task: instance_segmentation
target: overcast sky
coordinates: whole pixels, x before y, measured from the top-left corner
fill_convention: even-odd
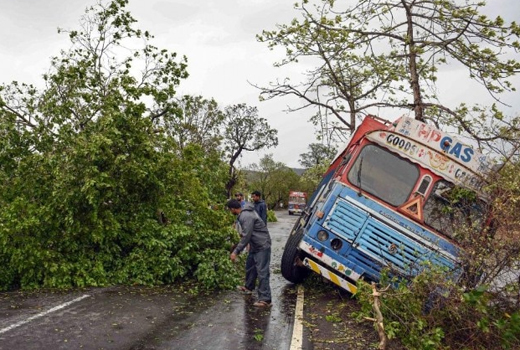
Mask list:
[[[289,101],[282,99],[264,102],[258,100],[259,92],[247,81],[262,85],[288,74],[272,67],[272,63],[280,58],[280,52],[270,51],[265,45],[256,41],[255,36],[265,29],[272,30],[277,23],[287,23],[296,16],[291,0],[131,0],[128,9],[137,20],[140,28],[151,32],[155,37],[154,45],[187,56],[190,77],[180,85],[179,94],[201,95],[207,98],[214,98],[222,106],[241,103],[259,107],[260,116],[266,118],[272,127],[278,129],[279,147],[257,154],[246,154],[241,161],[242,166],[257,161],[263,153],[273,153],[274,159],[293,167],[298,167],[299,154],[306,152],[309,144],[316,141],[314,128],[308,121],[311,110],[288,114],[284,111]],[[59,50],[69,48],[67,35],[57,34],[57,28],[76,28],[86,7],[95,3],[95,0],[0,0],[0,83],[8,83],[14,80],[38,85],[42,82],[41,76],[49,69],[51,57],[59,54]],[[520,0],[488,0],[490,16],[500,14],[508,21],[520,21]],[[466,96],[468,91],[458,83],[459,75],[450,73],[453,78],[446,86],[453,98]],[[508,100],[520,110],[519,98],[512,96]],[[396,119],[397,115],[380,115],[388,119]]]

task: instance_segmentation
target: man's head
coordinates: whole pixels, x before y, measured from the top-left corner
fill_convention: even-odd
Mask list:
[[[232,199],[228,201],[226,205],[233,214],[236,215],[240,214],[242,207],[242,206],[239,200],[233,199]]]
[[[251,194],[251,196],[254,202],[257,202],[261,200],[261,192],[257,191],[253,191]]]
[[[240,192],[236,192],[234,196],[236,200],[241,201],[245,200],[244,199],[244,197],[242,193]]]

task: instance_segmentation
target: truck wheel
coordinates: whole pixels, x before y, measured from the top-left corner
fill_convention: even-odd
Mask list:
[[[286,243],[282,257],[281,264],[281,268],[282,276],[289,281],[293,283],[300,283],[306,278],[310,271],[306,268],[299,265],[304,257],[304,254],[298,249],[298,245],[301,240],[303,236],[303,229],[299,228],[297,231],[293,231],[289,237]]]

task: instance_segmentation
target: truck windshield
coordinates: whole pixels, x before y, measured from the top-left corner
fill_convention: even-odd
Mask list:
[[[484,211],[486,208],[486,203],[478,198],[474,192],[455,186],[451,183],[443,180],[436,183],[429,197],[426,201],[424,207],[424,222],[429,226],[434,228],[452,238],[456,238],[457,232],[462,227],[480,230],[485,222],[484,217]]]
[[[377,145],[367,145],[361,151],[354,164],[348,174],[348,178],[349,182],[361,189],[394,206],[399,206],[405,203],[409,197],[419,177],[419,170],[416,165]]]

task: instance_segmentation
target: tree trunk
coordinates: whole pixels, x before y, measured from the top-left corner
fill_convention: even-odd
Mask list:
[[[388,343],[388,339],[385,333],[384,328],[384,322],[383,316],[380,310],[380,299],[381,293],[387,290],[388,288],[382,291],[378,291],[374,282],[373,281],[371,285],[372,289],[373,302],[372,307],[374,312],[375,318],[365,318],[374,322],[380,339],[380,342],[378,348],[380,350],[385,350]]]
[[[414,39],[414,34],[413,30],[414,26],[410,8],[403,0],[402,2],[406,12],[408,26],[407,37],[409,50],[408,57],[409,61],[408,66],[410,73],[410,82],[413,93],[414,102],[413,105],[415,115],[415,119],[424,122],[422,96],[419,81],[419,77],[417,69],[417,54]]]

